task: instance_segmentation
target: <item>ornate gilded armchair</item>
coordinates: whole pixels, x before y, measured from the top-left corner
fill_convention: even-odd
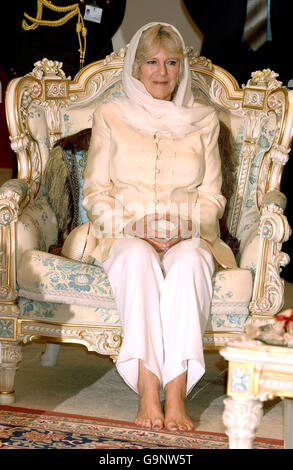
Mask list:
[[[0,298],[0,403],[7,404],[14,402],[14,374],[21,360],[21,345],[40,338],[51,345],[43,358],[44,364],[50,362],[50,350],[57,351],[55,344],[66,342],[78,343],[98,353],[117,358],[123,335],[110,285],[104,270],[81,252],[70,258],[61,249],[64,242],[75,227],[83,223],[85,247],[90,227],[81,205],[83,176],[94,108],[100,103],[122,94],[121,75],[124,54],[123,50],[85,67],[72,81],[67,79],[62,70],[62,64],[45,59],[35,64],[34,70],[26,76],[11,81],[6,94],[6,109],[12,147],[18,157],[18,178],[7,181],[0,189],[0,251],[1,255]],[[189,50],[194,95],[198,101],[213,105],[217,110],[221,124],[219,142],[224,176],[223,191],[228,201],[226,212],[221,224],[222,237],[240,247],[237,254],[238,269],[217,271],[214,277],[213,297],[209,323],[204,338],[205,349],[223,347],[231,337],[242,333],[247,323],[270,322],[283,305],[284,283],[280,277],[280,268],[288,263],[290,257],[281,251],[282,243],[289,238],[290,231],[285,214],[286,198],[279,190],[282,171],[287,160],[291,140],[293,117],[292,96],[271,71],[255,72],[242,90],[229,73]]]

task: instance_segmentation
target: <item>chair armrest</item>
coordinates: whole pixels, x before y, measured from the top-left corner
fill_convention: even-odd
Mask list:
[[[41,191],[36,199],[31,200],[30,184],[24,179],[12,179],[5,182],[0,188],[0,297],[0,301],[9,301],[17,299],[17,289],[16,285],[17,273],[17,266],[24,251],[31,249],[38,249],[47,251],[50,245],[56,243],[58,238],[58,224],[56,216],[47,199]]]
[[[276,190],[271,190],[266,193],[263,198],[260,209],[259,240],[258,259],[255,275],[254,291],[252,300],[250,304],[250,310],[253,315],[275,315],[282,308],[284,296],[284,282],[280,276],[281,269],[289,262],[289,256],[281,251],[282,247],[282,243],[288,240],[291,233],[291,230],[284,212],[286,205],[286,197],[280,192]]]
[[[30,250],[48,251],[50,246],[58,243],[58,223],[56,215],[45,194],[41,194],[35,199],[31,200],[27,206],[24,209],[17,221],[16,228],[16,263],[19,264],[21,257],[25,251]]]
[[[265,208],[272,205],[275,206],[280,209],[284,212],[287,204],[287,199],[285,195],[281,192],[277,190],[270,190],[265,193],[262,199],[261,206],[261,208]]]
[[[291,234],[291,230],[284,212],[286,207],[287,199],[284,194],[277,190],[271,190],[264,194],[261,205],[261,215],[259,232],[262,238],[278,243],[282,243],[288,240]]]
[[[0,274],[0,300],[2,302],[15,300],[17,296],[16,283],[16,257],[15,253],[16,241],[16,223],[25,205],[27,204],[29,196],[29,185],[26,179],[10,179],[3,184],[0,188]]]
[[[29,188],[29,183],[24,179],[10,179],[3,184],[0,188],[0,225],[5,226],[13,221],[16,221],[23,208],[28,202]]]

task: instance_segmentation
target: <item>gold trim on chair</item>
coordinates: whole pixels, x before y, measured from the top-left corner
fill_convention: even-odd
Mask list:
[[[69,95],[69,93],[68,80],[64,79],[65,80],[59,79],[60,80],[50,79],[45,79],[43,83],[45,100],[51,100],[68,99]]]
[[[259,110],[264,109],[266,103],[267,91],[263,89],[246,87],[243,91],[243,96],[242,107],[245,108],[254,109]]]
[[[99,325],[95,326],[82,324],[76,324],[42,321],[43,320],[18,319],[18,338],[25,343],[46,338],[48,342],[69,343],[83,344],[91,351],[95,351],[101,354],[109,354],[118,353],[122,342],[122,327],[115,325]]]
[[[0,313],[0,316],[1,322],[4,321],[8,321],[13,323],[13,335],[12,337],[2,336],[0,334],[0,339],[1,341],[10,342],[14,342],[17,340],[18,326],[18,319],[10,316],[1,315],[1,311]],[[1,349],[1,344],[0,347]]]

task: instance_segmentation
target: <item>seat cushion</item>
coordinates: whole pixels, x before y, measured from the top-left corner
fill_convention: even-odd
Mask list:
[[[81,305],[91,307],[116,308],[111,287],[107,275],[102,267],[78,262],[37,250],[28,250],[22,256],[19,267],[17,280],[20,296],[36,300],[77,305]]]
[[[18,283],[21,300],[21,315],[28,318],[50,321],[68,322],[105,323],[105,317],[112,324],[119,322],[115,301],[107,275],[102,266],[86,264],[36,250],[29,250],[22,256],[18,273]],[[252,292],[252,276],[250,271],[245,269],[218,270],[213,277],[213,289],[212,308],[207,330],[218,331],[241,330],[249,313],[248,308]]]

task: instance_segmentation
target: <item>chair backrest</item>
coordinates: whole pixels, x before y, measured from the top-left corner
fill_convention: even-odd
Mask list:
[[[213,105],[217,110],[221,125],[219,142],[222,159],[224,182],[224,193],[228,200],[226,211],[228,229],[231,235],[240,241],[240,256],[251,239],[256,236],[260,226],[261,206],[264,194],[270,191],[279,190],[282,171],[287,159],[292,136],[293,108],[290,92],[276,78],[277,74],[268,70],[254,72],[246,85],[240,88],[235,80],[228,72],[213,64],[207,59],[196,54],[190,49],[189,54],[194,96],[198,101]],[[117,53],[113,53],[104,60],[93,63],[83,68],[72,81],[67,80],[62,69],[62,64],[44,59],[36,64],[34,70],[24,77],[12,80],[6,93],[6,107],[12,147],[18,158],[19,178],[26,178],[30,181],[33,197],[37,194],[50,151],[57,140],[92,126],[93,111],[99,103],[108,101],[114,96],[123,95],[121,76],[125,49]],[[248,267],[254,271],[259,258],[256,252],[255,259],[251,261]]]

